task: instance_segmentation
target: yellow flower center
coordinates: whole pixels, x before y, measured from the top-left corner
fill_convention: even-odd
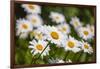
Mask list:
[[[73,48],[75,46],[74,42],[70,41],[68,43],[68,47]]]
[[[38,39],[42,39],[43,35],[40,33],[41,34],[37,34],[38,38]]]
[[[33,24],[37,22],[37,20],[33,18],[32,21]]]
[[[85,34],[83,35],[87,35],[86,36],[90,33],[87,31],[82,32]]]
[[[43,50],[43,46],[40,44],[39,44],[35,47],[40,51],[42,51]]]
[[[57,21],[59,18],[59,16],[56,16]]]
[[[27,6],[31,9],[32,9],[36,8],[32,5],[29,5]]]
[[[85,49],[88,49],[89,47],[86,43],[84,46]]]
[[[68,29],[65,27],[63,27],[62,30],[65,31]]]
[[[77,21],[75,21],[75,26],[78,26],[79,25]]]
[[[51,36],[52,38],[57,40],[58,38],[59,40],[59,36],[57,32],[51,32]]]
[[[22,28],[27,29],[28,29],[28,25],[26,24],[22,24]]]

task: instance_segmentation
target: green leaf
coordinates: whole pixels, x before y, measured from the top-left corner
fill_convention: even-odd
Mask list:
[[[25,64],[31,64],[32,59],[32,55],[29,50],[28,50],[25,55]]]
[[[82,62],[86,62],[87,53],[83,53],[81,56],[79,61]]]
[[[70,51],[69,50],[68,56],[67,54],[66,60],[70,59],[71,60],[72,60],[75,54],[74,52]]]
[[[83,52],[80,51],[80,52],[75,53],[75,54],[72,60],[74,62],[78,62],[78,61],[80,57]]]

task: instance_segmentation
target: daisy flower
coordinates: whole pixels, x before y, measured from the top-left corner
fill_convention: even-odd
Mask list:
[[[32,31],[33,27],[31,23],[27,20],[23,19],[19,19],[19,21],[18,19],[16,24],[17,34],[16,33],[17,36],[21,35],[21,37],[26,37],[29,32]]]
[[[47,46],[48,42],[44,41],[44,40],[39,40],[39,41],[37,41],[33,39],[32,41],[30,41],[30,43],[31,45],[29,45],[29,48],[33,49],[31,50],[31,53],[33,53],[33,55],[40,53],[44,50],[44,52],[42,53],[42,55],[41,55],[42,57],[44,56],[50,54],[48,53],[50,49],[49,46],[45,49],[45,47]],[[44,49],[45,49],[45,50]]]
[[[93,25],[89,25],[89,23],[87,26],[88,30],[89,28],[92,34],[93,37],[95,33],[94,30],[95,32],[95,30]]]
[[[68,24],[64,23],[61,24],[57,26],[58,30],[65,34],[69,34],[70,32],[70,26]]]
[[[41,40],[45,40],[46,39],[45,34],[42,33],[41,30],[37,30],[37,29],[31,32],[31,34],[36,38],[34,39]]]
[[[89,46],[91,45],[86,42],[82,41],[81,45],[82,43],[82,49],[85,53],[86,52],[90,54],[93,53],[93,50],[91,46]]]
[[[71,20],[70,24],[77,30],[78,29],[82,26],[82,24],[78,18],[76,17],[72,17]]]
[[[37,14],[30,14],[26,16],[29,21],[31,22],[34,27],[37,27],[42,25],[43,23],[43,21],[41,17]]]
[[[49,17],[53,20],[52,21],[57,23],[61,23],[65,22],[65,18],[63,14],[56,12],[51,12]]]
[[[41,12],[41,7],[39,5],[33,4],[22,4],[22,8],[24,8],[24,9],[27,13],[31,13],[34,14],[32,13],[36,14],[40,14]]]
[[[69,36],[69,38],[65,41],[63,42],[64,48],[66,51],[71,51],[75,52],[75,53],[80,51],[82,49],[78,48],[80,47],[80,42],[73,38],[74,37]]]
[[[56,27],[53,26],[49,27],[51,26],[47,26],[46,37],[47,35],[47,40],[52,41],[50,42],[58,45],[61,45],[63,39],[66,38],[68,37],[66,36],[63,37],[63,34],[59,31],[58,30]]]
[[[91,39],[92,38],[92,34],[90,30],[91,29],[89,29],[85,27],[81,27],[78,31],[79,36],[86,40]]]

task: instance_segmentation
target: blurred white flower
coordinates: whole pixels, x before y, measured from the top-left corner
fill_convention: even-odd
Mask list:
[[[86,40],[87,40],[92,38],[92,34],[89,28],[85,27],[80,27],[82,28],[79,28],[78,32],[79,36]]]
[[[29,32],[32,31],[33,27],[31,23],[27,20],[23,19],[19,19],[18,21],[17,19],[16,28],[17,30],[16,35],[21,37],[22,38],[26,38]]]
[[[89,46],[91,45],[86,42],[82,41],[81,45],[82,43],[82,49],[85,53],[86,52],[90,54],[93,53],[93,50],[91,46]]]
[[[43,21],[41,17],[37,14],[30,14],[26,16],[29,21],[31,22],[34,27],[37,27],[42,25],[43,23]]]
[[[65,22],[65,18],[63,14],[56,12],[51,12],[49,17],[53,20],[52,21],[57,23],[61,23]]]
[[[82,24],[79,19],[80,18],[74,17],[72,17],[70,23],[76,30],[79,29],[82,25]]]
[[[56,27],[52,26],[47,26],[46,37],[47,35],[47,40],[48,40],[52,41],[50,42],[56,44],[60,46],[63,46],[61,44],[63,39],[67,37],[68,36],[63,36],[63,34],[59,31],[58,30]]]
[[[32,13],[36,14],[40,14],[41,12],[41,6],[33,4],[22,4],[22,6],[27,13],[31,13],[34,14]]]
[[[88,30],[89,28],[92,34],[93,37],[95,33],[94,25],[93,27],[93,25],[89,25],[89,23],[87,26]]]
[[[37,30],[34,30],[30,33],[36,38],[34,39],[41,40],[45,40],[46,38],[44,32],[43,34],[40,28],[40,30],[36,29]]]
[[[70,26],[68,24],[64,23],[61,24],[57,26],[58,30],[65,34],[69,34],[70,32]]]
[[[48,53],[50,49],[49,46],[46,49],[45,48],[47,46],[48,42],[45,41],[43,40],[39,40],[39,41],[37,41],[33,39],[32,41],[30,41],[30,43],[31,45],[29,45],[29,48],[33,49],[31,50],[31,53],[33,53],[33,55],[40,53],[44,50],[44,52],[41,54],[41,57],[45,56],[46,55],[50,54]],[[45,49],[45,50],[44,49]]]
[[[73,51],[75,53],[80,51],[82,49],[79,48],[80,46],[81,45],[79,41],[74,38],[70,36],[69,37],[66,41],[63,42],[64,48],[66,51]]]

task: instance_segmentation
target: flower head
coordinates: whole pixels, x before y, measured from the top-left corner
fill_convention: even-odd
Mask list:
[[[43,23],[43,21],[41,17],[37,14],[30,14],[26,16],[29,21],[31,22],[34,27],[37,27],[42,25]]]
[[[48,26],[47,29],[46,33],[47,39],[47,40],[52,41],[50,42],[61,46],[62,40],[66,38],[67,38],[67,36],[63,36],[63,34],[59,31],[58,30],[56,27],[52,26],[53,27]]]
[[[91,29],[89,29],[86,27],[81,27],[78,31],[80,37],[81,37],[86,40],[91,39],[92,38],[92,34],[90,30]]]
[[[93,53],[93,50],[91,46],[89,46],[91,45],[86,42],[82,41],[82,49],[85,53],[86,52],[90,54]]]
[[[41,7],[39,5],[33,4],[22,4],[22,6],[27,13],[31,13],[34,14],[32,13],[39,14],[41,13]]]
[[[78,18],[76,17],[72,17],[70,24],[77,30],[78,29],[82,26],[82,24]]]
[[[41,55],[42,57],[49,54],[49,53],[48,53],[50,49],[49,46],[45,49],[46,46],[47,46],[48,43],[49,43],[43,40],[40,40],[38,42],[37,41],[33,39],[32,41],[30,41],[30,43],[31,45],[28,47],[31,48],[32,50],[31,52],[33,52],[33,54],[35,55],[35,54],[41,53],[44,50],[44,52],[42,53],[42,55]],[[45,49],[45,50],[44,49]]]
[[[80,47],[80,42],[74,38],[70,36],[69,37],[66,41],[63,42],[64,48],[66,51],[71,51],[75,52],[75,53],[80,51],[82,49],[78,48]]]
[[[17,31],[16,35],[19,36],[17,35],[21,35],[22,39],[23,37],[27,37],[27,36],[30,31],[32,31],[33,27],[31,23],[27,20],[23,19],[19,19],[18,21],[17,19],[16,27]]]
[[[63,23],[57,26],[58,30],[65,34],[69,34],[70,32],[70,27],[67,23]]]
[[[65,18],[64,15],[60,14],[62,13],[55,12],[51,12],[49,17],[51,18],[53,22],[60,23],[61,23],[65,22]]]
[[[92,35],[93,37],[95,33],[94,25],[93,27],[93,25],[89,25],[88,23],[87,27],[90,31]]]

